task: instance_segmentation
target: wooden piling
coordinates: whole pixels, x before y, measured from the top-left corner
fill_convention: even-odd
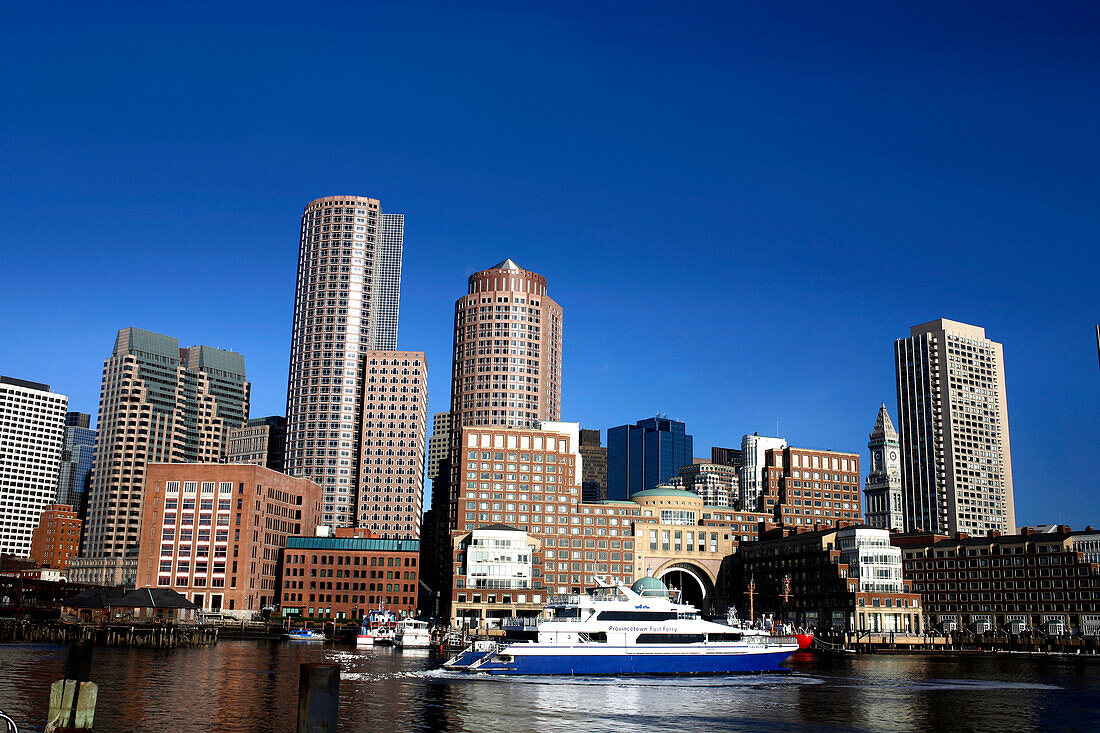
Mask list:
[[[300,665],[297,733],[337,733],[340,669],[337,664],[309,663]]]

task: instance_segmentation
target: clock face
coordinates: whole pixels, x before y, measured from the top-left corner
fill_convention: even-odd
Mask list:
[[[890,460],[893,461],[897,459],[897,455],[896,451],[892,450],[891,449],[889,456]]]

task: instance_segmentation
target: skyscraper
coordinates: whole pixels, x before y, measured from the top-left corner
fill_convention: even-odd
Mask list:
[[[547,295],[547,281],[543,276],[523,269],[508,259],[488,269],[468,276],[468,294],[456,300],[451,401],[452,430],[449,463],[448,492],[433,493],[433,507],[447,507],[448,527],[455,529],[456,516],[454,504],[458,492],[457,461],[458,440],[463,426],[486,426],[536,427],[543,421],[558,421],[561,413],[562,308]]]
[[[871,463],[864,490],[866,498],[865,522],[875,528],[904,531],[900,445],[898,434],[893,425],[885,405],[881,405],[874,428],[869,436]]]
[[[593,502],[607,499],[607,447],[601,445],[601,434],[599,430],[593,429],[580,429],[579,434],[579,450],[582,460],[582,500],[588,502]]]
[[[780,450],[788,447],[784,438],[754,435],[744,435],[742,439],[741,458],[742,462],[739,473],[740,509],[747,511],[758,511],[764,491],[764,471],[766,463],[765,454],[767,450]]]
[[[323,489],[322,524],[351,527],[355,520],[362,425],[361,414],[364,357],[369,350],[396,350],[404,215],[383,213],[379,200],[356,196],[330,196],[311,201],[305,208],[301,222],[299,258],[287,396],[288,425],[286,470],[290,475],[314,479]]]
[[[1007,535],[1015,532],[1014,499],[1002,344],[987,339],[983,328],[943,319],[911,327],[909,337],[895,341],[898,408],[901,444],[904,509],[907,531],[984,535],[995,530]]]
[[[216,463],[224,459],[229,429],[243,425],[249,412],[250,384],[246,381],[243,355],[207,346],[180,347],[176,338],[133,327],[119,330],[111,357],[105,360],[102,378],[95,463],[88,502],[82,557],[70,563],[72,581],[111,585],[132,582],[141,527],[141,511],[146,465],[153,462],[190,463]]]
[[[451,426],[451,416],[449,412],[441,412],[433,414],[432,433],[428,441],[427,462],[425,472],[425,481],[437,481],[441,465],[448,455]]]
[[[632,495],[644,490],[652,489],[678,475],[678,468],[693,463],[693,437],[686,433],[686,427],[683,422],[657,416],[641,420],[634,425],[624,425],[608,429],[607,464],[607,498],[613,500],[627,500]]]
[[[248,419],[244,426],[230,429],[227,436],[226,462],[231,463],[260,465],[282,473],[285,463],[286,431],[286,419],[280,415]]]
[[[65,436],[59,473],[57,498],[55,503],[69,505],[82,517],[86,509],[86,494],[91,472],[93,467],[96,431],[90,428],[90,414],[69,411],[66,416],[65,427]]]
[[[32,534],[44,509],[55,502],[64,435],[64,426],[68,397],[51,392],[49,385],[7,377],[0,377],[0,553],[26,557],[31,549]]]

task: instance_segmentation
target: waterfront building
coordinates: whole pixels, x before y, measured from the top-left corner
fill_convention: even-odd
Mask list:
[[[321,512],[321,488],[310,480],[291,477],[259,465],[204,463],[151,463],[146,467],[143,497],[141,541],[137,560],[136,585],[173,589],[185,595],[201,609],[246,618],[279,601],[279,556],[289,537],[315,533]]]
[[[730,508],[739,494],[738,468],[732,466],[704,461],[682,466],[678,469],[678,475],[669,480],[668,485],[681,488],[698,494],[706,506]]]
[[[983,328],[943,319],[911,327],[909,337],[895,341],[898,410],[901,444],[903,493],[906,530],[947,534],[1010,534],[1016,531],[1003,349],[1001,344],[987,339]]]
[[[758,500],[757,511],[772,512],[776,522],[781,525],[834,526],[857,523],[861,520],[860,499],[860,458],[859,454],[786,447],[765,450],[764,454],[763,491]]]
[[[328,526],[352,526],[356,518],[362,400],[363,362],[369,350],[396,350],[404,215],[383,213],[379,200],[357,196],[331,196],[313,200],[305,207],[301,221],[299,258],[288,381],[286,473],[311,479],[324,488],[323,521]]]
[[[176,338],[132,327],[118,331],[112,355],[105,361],[102,377],[95,462],[84,529],[82,556],[70,564],[72,581],[100,585],[133,585],[142,520],[142,507],[146,465],[159,462],[214,463],[224,460],[228,430],[245,424],[249,409],[250,385],[246,380],[243,355],[207,346],[180,347]]]
[[[1025,528],[1020,534],[971,537],[961,534],[950,537],[928,533],[893,534],[892,543],[903,551],[906,577],[912,579],[914,591],[922,595],[927,624],[945,632],[968,629],[976,633],[999,630],[1014,634],[1026,631],[1056,635],[1064,633],[1100,634],[1100,565],[1087,554],[1090,547],[1100,546],[1100,534],[1090,527],[1075,533],[1067,526],[1056,526],[1052,532],[1038,532]]]
[[[782,449],[787,447],[786,440],[778,437],[773,438],[759,435],[755,433],[751,435],[743,435],[741,454],[742,463],[739,472],[740,505],[742,509],[754,511],[758,508],[764,489],[764,479],[765,451],[773,449]]]
[[[260,465],[276,471],[283,471],[285,463],[286,429],[286,418],[279,415],[248,419],[244,426],[229,429],[227,436],[226,462]]]
[[[684,422],[658,416],[641,420],[633,425],[623,425],[608,429],[607,469],[608,473],[607,495],[609,499],[628,499],[632,494],[657,487],[675,476],[679,467],[692,463],[693,453],[693,437],[687,433]]]
[[[440,412],[433,414],[432,433],[428,440],[427,461],[425,471],[425,481],[431,481],[435,483],[439,478],[442,462],[446,460],[449,454],[450,436],[452,421],[450,412]]]
[[[67,412],[65,423],[65,434],[60,465],[56,503],[71,505],[81,517],[86,511],[87,492],[94,463],[94,456],[96,431],[90,428],[90,414],[77,412]]]
[[[51,392],[49,385],[3,376],[0,380],[0,553],[26,557],[31,549],[32,534],[43,510],[55,502],[65,434],[65,420],[68,400],[67,396]]]
[[[899,437],[890,419],[888,412],[883,402],[874,427],[869,437],[871,464],[864,490],[866,501],[865,519],[868,525],[900,532],[904,530],[900,446]]]
[[[582,461],[582,501],[591,502],[607,499],[607,448],[601,445],[601,436],[599,430],[591,429],[581,429],[579,450]]]
[[[33,530],[29,558],[44,568],[65,570],[72,559],[79,555],[82,522],[71,505],[55,504],[46,507],[41,514],[37,527]]]
[[[357,500],[357,526],[368,528],[382,538],[419,538],[424,486],[424,459],[427,412],[427,384],[426,361],[424,352],[370,350],[364,353],[362,412]]]
[[[738,449],[719,447],[711,447],[711,463],[728,466],[738,469],[742,466],[742,451]]]
[[[415,539],[384,539],[375,537],[369,528],[337,528],[333,537],[291,537],[284,552],[280,585],[282,614],[293,617],[339,619],[359,619],[369,610],[382,606],[400,616],[415,615],[418,586],[420,541]]]
[[[740,612],[747,614],[750,604],[748,593],[751,585],[753,594],[752,603],[756,617],[771,614],[774,618],[806,628],[850,632],[866,631],[919,634],[923,631],[921,597],[904,577],[901,551],[892,546],[890,531],[859,525],[811,530],[794,527],[780,527],[765,531],[757,542],[740,545],[736,561]]]

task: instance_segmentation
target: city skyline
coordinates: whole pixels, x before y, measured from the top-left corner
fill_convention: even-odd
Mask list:
[[[9,118],[24,150],[4,145],[5,193],[13,203],[5,248],[11,288],[0,297],[5,313],[0,372],[53,385],[74,410],[95,413],[104,335],[131,325],[237,351],[249,360],[253,415],[283,414],[299,213],[307,200],[334,191],[369,192],[408,216],[398,348],[426,351],[431,412],[447,410],[453,299],[468,274],[509,257],[547,278],[569,318],[565,329],[562,418],[604,430],[659,411],[686,423],[701,456],[709,445],[739,445],[742,433],[780,434],[793,445],[859,452],[866,462],[867,415],[884,401],[897,421],[891,346],[915,324],[942,317],[981,326],[1005,347],[1017,524],[1096,519],[1097,479],[1084,467],[1097,450],[1099,385],[1095,369],[1092,186],[1084,176],[1096,148],[1076,122],[1091,111],[1077,99],[1087,62],[1097,51],[1067,29],[1037,22],[1034,39],[1011,52],[1015,26],[991,22],[978,44],[1014,77],[1012,89],[970,52],[974,38],[919,29],[890,55],[874,43],[859,56],[826,61],[820,76],[806,70],[824,43],[803,26],[771,17],[749,19],[740,31],[719,11],[706,11],[713,28],[759,36],[741,53],[705,32],[697,48],[676,58],[646,55],[655,37],[684,38],[631,19],[618,42],[602,44],[555,21],[546,33],[524,24],[533,51],[492,38],[487,55],[515,54],[514,71],[491,68],[489,88],[506,92],[498,102],[459,82],[443,104],[475,91],[441,148],[402,115],[363,122],[363,140],[319,141],[350,118],[308,123],[293,116],[277,131],[257,131],[257,154],[232,154],[223,166],[202,162],[235,143],[232,133],[198,141],[186,133],[202,116],[167,122],[175,103],[156,95],[138,121],[156,133],[182,135],[179,149],[130,177],[152,140],[107,136],[96,155],[76,155],[69,169],[42,148],[76,153],[84,133],[58,125],[53,108],[17,85]],[[541,104],[518,83],[531,75],[544,83],[550,104],[574,92],[586,99],[610,98],[579,122],[554,115],[528,139],[518,111],[493,121],[506,106]],[[379,49],[386,76],[421,87],[401,98],[424,115],[418,101],[445,86],[394,45]],[[554,32],[593,74],[587,79],[559,76],[540,56]],[[665,108],[647,122],[621,111],[643,108],[656,84],[690,77],[665,104],[694,125],[677,127]],[[78,207],[32,216],[69,187],[89,195]],[[806,107],[761,96],[758,90],[779,79]],[[85,111],[92,130],[117,122],[118,112],[92,104]],[[909,70],[915,63],[940,86],[935,105]],[[808,47],[760,53],[786,30]],[[226,129],[248,131],[251,115],[229,104]],[[133,282],[168,282],[186,301],[135,287]],[[306,167],[286,162],[313,144],[323,152]],[[170,265],[163,253],[186,245],[190,267]],[[257,84],[255,106],[268,113],[282,108]],[[215,71],[202,67],[172,83],[184,89]],[[888,40],[896,19],[861,20]],[[29,47],[16,40],[7,51],[54,66]],[[1066,435],[1082,436],[1083,446],[1066,457],[1058,448]],[[244,38],[241,52],[273,53],[260,39]],[[437,52],[483,66],[446,41]],[[88,278],[120,268],[128,276],[91,284]],[[476,12],[466,21],[439,11],[463,29],[485,20]],[[302,19],[307,46],[317,33],[317,20]],[[135,184],[149,193],[141,208],[129,200]],[[849,34],[835,18],[818,18],[826,30]],[[60,20],[62,37],[89,18]],[[788,64],[770,73],[751,57]],[[218,101],[228,87],[216,87],[200,100]],[[1039,81],[1055,74],[1063,83],[1054,89]],[[743,108],[714,99],[736,97]],[[589,62],[611,59],[600,72]]]

